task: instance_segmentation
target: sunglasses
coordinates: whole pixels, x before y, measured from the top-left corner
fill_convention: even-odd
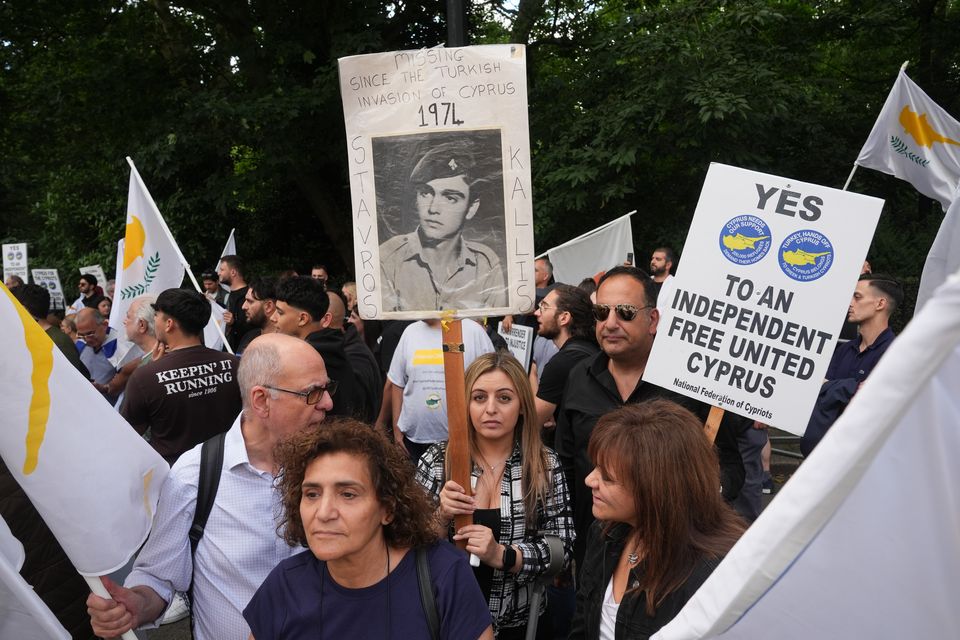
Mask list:
[[[338,384],[335,380],[330,380],[327,385],[315,387],[308,391],[297,391],[276,387],[269,385],[262,385],[271,390],[283,392],[303,397],[307,405],[314,405],[319,402],[325,392],[329,392],[331,398],[336,392]]]
[[[612,308],[620,320],[627,322],[633,321],[641,310],[654,307],[651,305],[640,307],[630,304],[619,304],[615,305],[599,304],[594,304],[592,308],[594,317],[597,322],[601,322],[606,321]]]

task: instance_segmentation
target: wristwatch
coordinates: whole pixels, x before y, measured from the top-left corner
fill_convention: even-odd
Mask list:
[[[502,558],[503,570],[505,572],[510,571],[514,567],[517,556],[516,550],[510,545],[505,545]]]

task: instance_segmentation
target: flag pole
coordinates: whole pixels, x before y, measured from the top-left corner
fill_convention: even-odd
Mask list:
[[[551,252],[560,249],[576,242],[584,238],[600,231],[616,223],[624,218],[634,215],[638,210],[632,210],[626,214],[608,222],[568,241],[550,249],[535,257],[537,259],[547,256]]]
[[[852,179],[859,165],[854,163],[853,167],[842,189],[843,191],[847,190]]]
[[[139,185],[147,195],[151,207],[160,223],[161,227],[175,250],[181,263],[189,277],[197,292],[203,294],[203,290],[194,275],[189,264],[170,231],[152,196],[144,183],[131,158],[127,155],[126,159]],[[228,342],[224,332],[219,322],[215,320],[214,323],[220,336],[223,340],[225,349],[233,356],[234,352]]]
[[[108,600],[112,600],[113,599],[102,583],[99,577],[82,576],[94,594]],[[119,636],[124,640],[139,640],[132,629]]]

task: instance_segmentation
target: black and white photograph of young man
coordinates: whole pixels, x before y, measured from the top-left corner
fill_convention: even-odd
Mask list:
[[[507,306],[505,271],[506,242],[502,172],[501,133],[499,128],[378,137],[371,139],[377,202],[383,311],[414,311],[486,309]]]

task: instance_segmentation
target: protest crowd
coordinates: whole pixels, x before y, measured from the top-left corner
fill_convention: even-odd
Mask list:
[[[0,459],[0,568],[6,567],[4,541],[12,535],[24,548],[18,572],[71,638],[150,638],[157,628],[181,622],[197,640],[336,638],[616,640],[653,638],[676,619],[752,530],[776,489],[771,470],[771,429],[790,430],[804,459],[833,446],[845,413],[899,342],[892,319],[909,303],[897,274],[875,272],[865,258],[882,204],[878,199],[774,177],[726,165],[711,166],[696,216],[718,204],[713,185],[746,190],[753,215],[738,200],[715,228],[693,222],[683,252],[662,244],[646,255],[634,254],[629,215],[600,227],[615,250],[577,249],[592,260],[570,261],[569,242],[534,258],[532,225],[516,222],[531,209],[528,149],[515,149],[513,128],[496,134],[484,122],[470,130],[385,135],[350,147],[351,157],[390,157],[373,168],[380,227],[354,228],[356,270],[340,269],[333,255],[269,270],[237,248],[233,232],[222,254],[206,256],[197,280],[131,160],[128,214],[114,279],[81,268],[75,299],[53,300],[50,288],[11,273],[0,294],[0,320],[17,326],[8,376],[23,368],[32,386],[23,406],[26,460]],[[29,479],[64,423],[92,421],[123,431],[123,436],[76,453],[94,474],[125,466],[122,453],[104,464],[95,449],[135,452],[150,464],[131,461],[130,502],[105,507],[148,524],[131,550],[97,571],[82,570]],[[845,213],[850,201],[871,215],[867,237],[840,238],[838,216],[814,225],[824,211]],[[415,54],[460,74],[500,72],[501,66],[459,65],[459,47]],[[368,73],[343,82],[355,90],[383,88],[387,74]],[[350,177],[356,220],[367,211],[359,174]],[[808,393],[812,412],[783,410]],[[819,313],[809,301],[821,295],[837,313]],[[78,526],[90,546],[111,544]],[[389,64],[415,66],[417,58],[398,54]],[[666,357],[688,376],[664,374]],[[402,209],[412,212],[412,226],[396,224]],[[348,140],[358,121],[345,109]],[[833,268],[835,279],[805,288]],[[520,95],[502,84],[504,104]],[[657,228],[641,233],[665,243]],[[771,271],[778,286],[759,283]],[[360,109],[378,105],[361,95]]]
[[[248,274],[240,256],[223,256],[216,290],[171,289],[134,298],[118,332],[97,308],[103,297],[92,274],[81,278],[78,298],[65,317],[52,313],[46,288],[13,282],[12,293],[89,382],[172,467],[161,494],[151,534],[122,584],[105,579],[111,598],[65,596],[50,603],[76,637],[110,637],[191,616],[197,638],[290,637],[318,626],[350,635],[371,617],[365,598],[382,598],[382,580],[414,581],[413,559],[423,548],[436,583],[442,637],[524,638],[529,620],[536,620],[537,638],[647,637],[674,616],[760,511],[762,489],[770,485],[765,424],[727,413],[712,448],[700,434],[710,406],[641,380],[677,256],[664,246],[652,253],[649,272],[625,263],[586,277],[576,286],[555,281],[549,258],[536,259],[536,312],[524,316],[463,320],[472,492],[451,480],[444,459],[447,435],[446,402],[433,392],[442,361],[422,359],[442,343],[440,321],[360,320],[351,281],[337,286],[322,265],[311,274]],[[887,321],[903,297],[894,279],[864,272],[848,312],[854,338],[838,348],[824,392],[840,383],[848,401],[893,338]],[[218,443],[225,465],[200,542],[191,541],[192,515],[200,503],[204,443]],[[423,626],[415,589],[386,586],[386,625],[420,634]],[[510,353],[495,327],[504,322],[533,328],[536,340],[529,373]],[[220,300],[230,353],[205,347],[202,334]],[[549,533],[560,541],[563,568],[546,583],[538,579],[550,566]],[[465,556],[443,541],[462,541],[479,562],[471,569]],[[474,525],[455,529],[455,514],[472,514]],[[69,583],[69,564],[55,569],[63,591]],[[338,604],[314,609],[311,602],[325,597]],[[282,508],[286,514],[279,528],[273,516]],[[44,529],[34,512],[31,527]]]

